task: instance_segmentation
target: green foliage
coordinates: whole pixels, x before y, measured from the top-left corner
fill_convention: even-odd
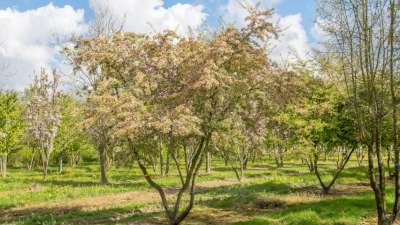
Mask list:
[[[65,95],[60,101],[61,107],[61,123],[56,136],[54,145],[55,153],[53,157],[57,160],[63,159],[63,160],[72,162],[70,164],[76,164],[76,161],[83,157],[87,159],[93,159],[93,147],[90,143],[89,139],[87,135],[82,129],[81,124],[82,126],[83,117],[81,107],[82,109],[82,103],[81,103],[69,96]]]
[[[17,93],[13,92],[0,93],[0,154],[8,154],[12,151],[18,150],[20,147],[23,128],[23,121],[21,113],[21,108],[20,103],[17,96]]]

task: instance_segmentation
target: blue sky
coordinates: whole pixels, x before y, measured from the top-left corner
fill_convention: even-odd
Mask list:
[[[168,29],[172,29],[181,34],[187,33],[187,28],[216,27],[222,16],[226,22],[242,25],[246,13],[235,0],[100,0],[0,0],[0,62],[5,62],[9,66],[6,72],[7,76],[0,78],[0,88],[11,89],[23,89],[32,82],[33,72],[44,68],[54,68],[67,73],[69,68],[62,61],[62,56],[59,50],[65,43],[59,43],[59,40],[67,40],[72,36],[87,34],[89,24],[94,14],[93,9],[107,7],[115,18],[124,20],[124,29],[128,31],[146,33]],[[273,7],[276,13],[272,19],[281,29],[278,40],[271,40],[270,58],[275,61],[305,59],[316,41],[314,34],[318,34],[314,28],[316,0],[261,0],[264,7]],[[239,0],[254,2],[259,0]]]
[[[276,4],[274,8],[277,13],[283,16],[300,13],[303,19],[303,24],[311,40],[313,39],[311,32],[315,19],[315,0],[281,0],[281,2]],[[0,0],[0,8],[5,8],[10,7],[22,11],[33,9],[49,4],[51,2],[58,6],[70,5],[76,9],[84,9],[86,19],[88,20],[92,17],[93,13],[89,6],[89,0],[51,0],[53,1],[45,0]],[[227,0],[165,0],[164,3],[167,8],[178,3],[199,4],[204,6],[205,10],[208,15],[207,22],[212,25],[216,23],[221,15],[220,11],[220,7],[226,4]]]

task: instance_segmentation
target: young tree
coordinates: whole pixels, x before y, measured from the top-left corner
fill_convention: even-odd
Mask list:
[[[321,132],[317,141],[319,146],[313,151],[313,158],[314,172],[317,177],[324,194],[329,194],[329,192],[339,177],[342,171],[344,170],[352,155],[358,147],[357,135],[357,131],[355,128],[355,123],[350,114],[346,110],[348,106],[346,107],[347,101],[346,103],[342,97],[335,97],[331,103],[329,103],[333,108],[323,115],[321,119],[325,124]],[[327,184],[321,176],[321,172],[319,168],[319,159],[321,153],[327,155],[332,152],[337,154],[336,168],[333,172],[332,177]]]
[[[195,37],[180,37],[172,32],[165,32],[150,36],[127,33],[116,33],[111,39],[97,38],[83,40],[76,48],[68,51],[77,66],[88,65],[88,71],[101,71],[105,76],[96,92],[90,96],[97,101],[92,106],[93,110],[102,112],[108,117],[101,120],[118,122],[113,128],[113,135],[126,141],[149,185],[158,191],[170,225],[180,224],[189,214],[195,203],[195,186],[197,177],[213,133],[222,131],[224,121],[231,119],[235,112],[249,112],[248,103],[251,99],[263,99],[268,96],[267,88],[268,78],[272,71],[264,47],[259,45],[275,31],[272,24],[266,21],[272,12],[261,12],[254,10],[247,20],[249,25],[241,29],[228,27],[205,40]],[[180,186],[174,199],[168,198],[165,188],[156,182],[148,169],[151,159],[159,155],[164,145],[180,181]],[[187,170],[183,170],[175,153],[182,150],[184,145],[194,151]],[[92,113],[92,118],[97,118],[96,113]]]
[[[60,123],[60,107],[59,102],[61,94],[58,89],[59,81],[59,75],[54,71],[50,74],[43,68],[40,73],[35,76],[34,82],[31,87],[32,91],[32,97],[27,107],[26,116],[27,130],[33,137],[40,147],[43,169],[43,174],[45,179],[47,178],[50,156],[53,150],[54,142]]]
[[[229,120],[225,120],[225,129],[219,132],[215,132],[212,137],[212,145],[219,151],[223,151],[225,155],[230,155],[227,159],[239,182],[244,176],[244,172],[247,168],[247,165],[250,158],[253,154],[261,155],[263,147],[266,129],[265,106],[262,101],[251,100],[247,103],[250,110],[245,112],[242,112],[232,116]]]
[[[7,172],[7,166],[8,156],[11,151],[16,149],[19,145],[22,134],[23,123],[21,117],[21,109],[19,101],[16,93],[13,92],[0,93],[0,171],[3,177],[5,177]]]
[[[399,152],[397,132],[398,102],[396,89],[399,83],[398,70],[395,66],[398,62],[398,41],[396,37],[399,27],[398,19],[399,13],[397,9],[395,0],[362,0],[358,1],[350,0],[320,0],[319,14],[321,23],[320,24],[327,34],[326,47],[328,53],[332,55],[331,60],[340,67],[336,71],[340,81],[345,83],[348,95],[352,102],[352,110],[360,135],[360,141],[367,148],[368,156],[368,172],[370,184],[374,192],[379,225],[388,224],[393,224],[397,217],[399,206],[400,189],[398,168],[399,162]],[[395,158],[395,194],[394,205],[391,211],[387,210],[386,199],[386,184],[382,145],[382,138],[384,134],[384,124],[385,116],[390,109],[392,113],[392,140]]]
[[[83,131],[80,126],[83,120],[82,112],[80,109],[82,105],[70,96],[65,95],[60,99],[61,111],[61,122],[54,142],[55,149],[56,151],[54,155],[58,161],[60,174],[63,170],[63,165],[65,161],[69,160],[73,167],[77,162],[81,148],[88,144],[88,140],[87,136]]]
[[[96,147],[99,153],[100,169],[100,180],[101,184],[108,184],[109,182],[107,174],[107,151],[110,151],[118,140],[114,133],[116,127],[115,112],[107,110],[110,105],[114,103],[114,99],[105,97],[103,97],[103,86],[99,85],[98,89],[96,89],[97,95],[92,94],[87,100],[87,101],[83,106],[83,122],[80,124],[87,133],[91,141]],[[115,105],[112,107],[116,107]]]

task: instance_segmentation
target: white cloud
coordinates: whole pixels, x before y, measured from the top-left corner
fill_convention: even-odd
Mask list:
[[[164,6],[164,0],[89,0],[92,10],[108,8],[111,14],[118,20],[124,20],[124,29],[128,31],[145,33],[167,29],[171,29],[176,31],[181,34],[187,32],[189,27],[195,29],[202,25],[207,16],[204,11],[203,6],[199,5],[184,4],[178,3],[168,8]]]
[[[277,27],[280,31],[278,34],[278,39],[270,42],[271,54],[270,52],[271,59],[277,62],[282,62],[287,60],[292,61],[299,59],[306,59],[311,50],[308,41],[307,34],[302,23],[302,18],[301,14],[297,14],[282,16],[278,14],[274,14],[271,19],[271,22],[277,25]],[[229,0],[227,4],[222,9],[225,16],[228,22],[241,26],[245,25],[245,18],[249,13],[243,8],[242,4],[253,5],[260,1],[254,0]],[[262,8],[271,8],[282,2],[284,0],[262,0],[260,2]]]
[[[307,34],[302,23],[302,18],[301,14],[295,14],[282,17],[278,16],[277,23],[279,31],[278,35],[278,39],[271,41],[271,59],[278,61],[283,61],[287,60],[290,62],[296,61],[298,59],[307,59],[311,50],[308,40]]]
[[[20,11],[10,8],[0,9],[0,89],[22,89],[26,87],[31,83],[34,70],[38,71],[42,67],[54,67],[68,71],[69,67],[61,63],[61,56],[59,53],[59,46],[63,45],[73,35],[81,35],[87,32],[88,25],[85,21],[83,9],[78,10],[74,9],[70,6],[58,7],[51,3],[46,6],[35,9],[24,11]],[[125,29],[129,31],[140,32],[144,32],[159,31],[165,29],[173,29],[182,34],[190,27],[194,29],[199,27],[205,20],[207,16],[204,12],[202,5],[181,4],[179,3],[165,8],[163,0],[90,0],[90,5],[92,9],[103,9],[107,6],[114,17],[125,20]]]
[[[318,42],[322,42],[327,40],[329,38],[329,34],[325,32],[322,26],[324,26],[324,23],[326,23],[322,18],[318,17],[317,17],[316,21],[315,21],[313,26],[311,29],[311,34],[312,34],[314,39]]]
[[[46,6],[31,10],[25,11],[20,11],[9,8],[0,10],[0,62],[3,67],[1,73],[0,85],[1,89],[21,89],[27,86],[31,81],[33,76],[32,74],[34,70],[38,71],[40,67],[53,66],[59,63],[57,59],[58,50],[57,45],[62,43],[73,35],[78,35],[84,33],[87,27],[84,21],[84,10],[76,10],[69,6],[57,7],[50,3]]]

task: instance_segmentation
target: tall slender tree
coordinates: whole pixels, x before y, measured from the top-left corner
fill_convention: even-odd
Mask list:
[[[28,105],[26,113],[27,128],[28,132],[32,135],[36,142],[39,143],[43,168],[43,174],[45,179],[47,179],[50,156],[53,151],[54,142],[60,123],[60,106],[59,102],[61,94],[59,90],[59,76],[54,69],[51,74],[43,68],[40,73],[35,76],[34,82],[31,87],[32,91],[32,97]]]
[[[396,219],[399,208],[398,200],[399,196],[398,162],[397,123],[397,110],[398,104],[396,91],[399,79],[399,69],[395,70],[398,59],[395,55],[399,48],[395,37],[399,30],[398,21],[399,12],[396,8],[396,0],[320,0],[319,14],[320,18],[320,25],[325,31],[327,35],[325,44],[329,53],[335,56],[335,64],[340,66],[337,73],[346,86],[348,95],[352,101],[352,109],[360,135],[360,141],[368,150],[368,172],[370,184],[374,192],[377,210],[378,224],[392,224]],[[392,114],[392,143],[394,144],[396,185],[395,186],[395,203],[392,211],[387,209],[385,171],[383,158],[382,141],[384,134],[384,121],[390,110]]]

